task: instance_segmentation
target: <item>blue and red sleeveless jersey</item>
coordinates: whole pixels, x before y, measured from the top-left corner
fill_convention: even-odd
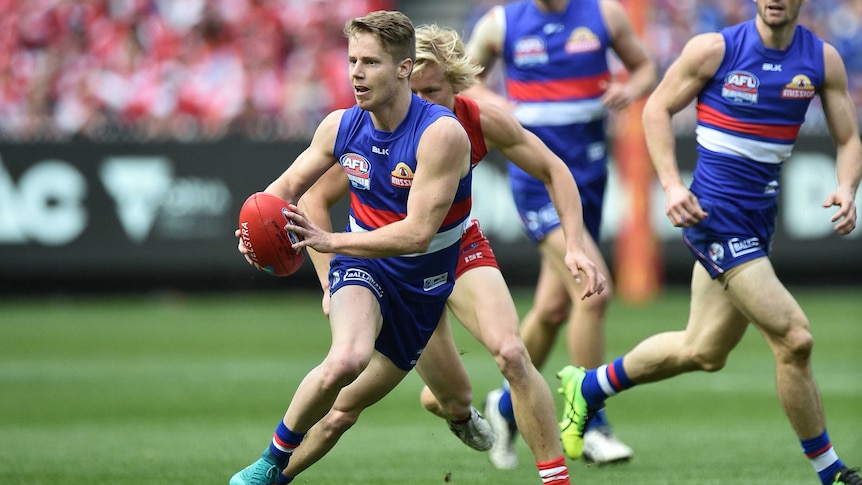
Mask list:
[[[791,45],[785,51],[764,47],[753,20],[721,30],[726,45],[724,58],[713,77],[699,94],[697,101],[697,135],[699,160],[695,170],[692,191],[699,196],[734,201],[752,210],[776,204],[782,163],[790,156],[810,103],[822,86],[825,74],[822,40],[805,27],[797,25]]]
[[[579,182],[587,182],[606,176],[605,118],[606,110],[600,100],[604,91],[601,85],[611,79],[606,52],[610,45],[610,36],[601,13],[598,0],[571,0],[564,12],[550,13],[539,10],[531,0],[523,0],[505,5],[505,28],[503,55],[506,75],[506,90],[508,98],[517,104],[515,115],[523,126],[535,133],[570,167]],[[517,176],[528,176],[517,169],[510,164],[510,172]]]
[[[348,231],[369,231],[405,218],[407,211],[407,201],[417,164],[416,153],[420,138],[429,125],[441,117],[455,115],[444,107],[428,103],[413,95],[408,114],[393,132],[380,131],[374,127],[370,113],[356,106],[346,110],[342,116],[333,152],[350,179],[350,205]],[[378,259],[402,289],[422,298],[434,298],[451,290],[461,237],[471,209],[471,173],[461,180],[451,208],[427,251],[423,253]],[[428,277],[439,274],[449,270],[450,276],[447,284],[429,287]]]

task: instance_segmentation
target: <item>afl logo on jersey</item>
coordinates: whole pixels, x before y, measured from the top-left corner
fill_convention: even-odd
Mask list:
[[[362,190],[369,190],[370,186],[370,181],[371,165],[369,161],[361,155],[354,153],[348,153],[341,156],[339,161],[347,175],[353,187]]]
[[[574,54],[597,51],[601,49],[601,42],[597,35],[588,28],[584,27],[577,27],[571,34],[567,40],[565,47],[566,54]]]
[[[391,184],[396,187],[407,188],[411,188],[414,174],[411,168],[403,162],[399,162],[391,173]]]
[[[548,63],[548,56],[545,42],[542,38],[534,36],[528,36],[517,39],[514,45],[513,62],[515,66],[522,67],[532,65],[543,65]]]
[[[810,80],[807,76],[800,74],[793,76],[792,81],[785,86],[782,91],[781,97],[785,99],[812,99],[815,95],[815,88]]]
[[[760,84],[759,79],[753,74],[747,71],[733,71],[726,75],[724,79],[724,85],[722,91],[722,97],[734,103],[752,104],[756,104],[758,100],[758,91]]]

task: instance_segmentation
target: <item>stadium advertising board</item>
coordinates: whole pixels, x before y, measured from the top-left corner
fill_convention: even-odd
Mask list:
[[[261,144],[234,140],[208,144],[97,144],[79,141],[60,144],[0,144],[0,268],[4,290],[99,284],[110,288],[180,286],[235,288],[292,284],[317,285],[309,263],[288,280],[253,271],[237,253],[234,234],[239,208],[248,195],[265,187],[304,146],[286,143]],[[803,281],[862,282],[862,230],[843,240],[832,233],[829,219],[836,209],[819,207],[835,184],[833,147],[827,138],[800,139],[793,157],[787,162],[781,183],[781,209],[773,259],[780,276]],[[500,160],[491,158],[476,169],[473,211],[491,241],[509,281],[533,282],[538,262],[535,250],[521,232]],[[664,195],[657,183],[652,197],[651,218],[661,245],[666,280],[682,282],[689,277],[691,260],[677,230],[664,217]],[[612,258],[612,245],[625,212],[626,198],[613,167],[604,217],[602,248]],[[693,139],[680,139],[680,154],[695,154]],[[692,171],[693,157],[680,157],[687,175]],[[336,228],[343,225],[344,217],[335,217]],[[344,205],[336,211],[345,214]]]

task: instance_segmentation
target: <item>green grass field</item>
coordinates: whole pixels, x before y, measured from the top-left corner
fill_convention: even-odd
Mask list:
[[[133,297],[24,297],[0,299],[0,484],[177,485],[226,484],[231,474],[253,461],[267,443],[299,380],[322,358],[329,342],[329,329],[319,310],[318,295],[270,294],[160,295]],[[630,464],[610,467],[587,467],[580,463],[569,463],[574,484],[816,484],[816,479],[775,398],[772,357],[759,335],[752,328],[720,374],[689,374],[636,389],[612,399],[607,409],[619,436],[636,450]],[[447,429],[443,422],[420,409],[418,398],[421,381],[412,373],[395,391],[367,412],[331,453],[293,483],[303,484],[445,484],[532,484],[540,483],[526,445],[519,440],[520,469],[506,472],[493,469],[484,454],[465,448]],[[852,466],[862,462],[862,290],[858,288],[794,291],[811,319],[816,341],[814,366],[826,408],[830,434],[840,456]],[[669,290],[653,304],[634,308],[615,302],[610,313],[608,359],[620,355],[648,334],[684,326],[688,303],[687,291]],[[474,383],[477,407],[488,390],[499,385],[501,378],[489,354],[458,326],[456,335]],[[559,345],[544,375],[555,388],[554,371],[565,363],[563,348]],[[526,312],[529,294],[518,294],[519,309]]]

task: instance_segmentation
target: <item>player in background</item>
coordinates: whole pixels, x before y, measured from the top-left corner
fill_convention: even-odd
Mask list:
[[[230,478],[230,485],[267,485],[290,482],[281,472],[288,464],[292,453],[314,445],[303,441],[307,432],[343,397],[370,405],[387,395],[412,369],[442,315],[454,283],[461,238],[471,207],[470,138],[449,110],[421,100],[410,91],[409,80],[415,58],[415,32],[411,21],[400,12],[379,11],[347,21],[344,32],[348,40],[349,72],[357,103],[350,109],[333,111],[318,127],[309,147],[265,190],[295,204],[304,192],[332,166],[341,165],[352,177],[349,231],[337,234],[321,230],[299,213],[289,215],[296,227],[292,230],[304,239],[293,248],[309,247],[324,253],[334,253],[329,274],[332,344],[324,360],[303,378],[262,457]]]
[[[790,156],[811,100],[818,94],[837,150],[837,188],[824,201],[823,207],[839,207],[831,217],[836,234],[848,235],[857,224],[856,192],[862,176],[862,149],[855,109],[848,90],[846,70],[837,50],[797,22],[803,0],[757,0],[757,17],[719,32],[699,35],[689,41],[646,104],[643,117],[649,151],[666,195],[666,215],[675,226],[682,228],[683,236],[696,261],[692,274],[690,314],[685,330],[652,335],[614,362],[586,372],[570,365],[561,371],[572,429],[582,429],[590,414],[602,406],[605,399],[637,384],[653,382],[696,370],[714,372],[721,369],[751,322],[764,337],[775,356],[777,395],[804,452],[824,485],[862,484],[858,469],[848,469],[838,456],[827,433],[822,402],[810,365],[813,340],[809,322],[801,307],[776,276],[769,257],[777,216],[781,164]],[[695,100],[697,105],[698,160],[690,189],[682,183],[676,158],[672,116]]]
[[[608,175],[605,125],[608,110],[622,110],[651,91],[657,80],[656,67],[637,37],[623,7],[615,0],[523,0],[492,8],[478,22],[467,45],[468,55],[488,72],[498,58],[503,60],[507,100],[482,84],[464,92],[468,96],[495,101],[511,110],[523,126],[533,132],[567,164],[580,188],[587,235],[585,241],[588,256],[597,263],[602,274],[611,275],[598,246],[605,187]],[[540,369],[545,363],[562,326],[568,322],[566,338],[570,363],[594,369],[604,361],[606,313],[612,294],[609,290],[581,301],[582,288],[571,278],[563,261],[565,246],[558,215],[542,183],[515,165],[508,164],[512,192],[528,236],[539,248],[541,265],[532,308],[521,322],[521,333],[534,364]],[[488,394],[484,413],[499,437],[490,451],[491,461],[499,468],[512,468],[518,459],[512,444],[518,424],[512,412],[510,392],[505,385]],[[588,426],[583,450],[564,446],[569,457],[577,460],[582,454],[587,461],[602,464],[628,460],[634,452],[616,437],[602,411]],[[626,80],[613,77],[607,61],[611,52],[619,58],[629,74]]]
[[[471,139],[473,165],[478,164],[492,148],[496,148],[545,184],[565,222],[563,228],[566,238],[566,262],[571,278],[583,279],[583,297],[602,291],[605,279],[584,251],[582,217],[577,185],[565,165],[534,135],[521,127],[512,115],[497,105],[458,96],[459,91],[475,83],[479,69],[466,58],[463,44],[455,31],[432,25],[417,27],[417,53],[411,83],[412,90],[424,99],[451,109],[462,123]],[[502,373],[511,383],[515,411],[525,440],[534,456],[543,484],[569,484],[568,473],[560,443],[553,397],[545,380],[533,365],[518,332],[518,313],[488,241],[481,232],[478,221],[472,220],[468,226],[462,243],[454,290],[447,303],[456,317],[493,355]],[[448,315],[444,313],[416,368],[427,386],[422,393],[422,403],[433,413],[445,419],[462,440],[476,448],[453,424],[459,421],[470,422],[476,418],[472,405],[472,387],[452,335]],[[348,181],[341,171],[331,170],[302,197],[300,204],[309,218],[322,227],[331,226],[329,209],[347,193]],[[327,437],[321,449],[328,449],[356,420],[363,409],[362,403],[339,399],[332,411],[309,433]],[[331,256],[309,251],[324,290],[323,311],[328,307],[326,270]],[[323,455],[308,456],[297,452],[284,474],[294,476]]]

